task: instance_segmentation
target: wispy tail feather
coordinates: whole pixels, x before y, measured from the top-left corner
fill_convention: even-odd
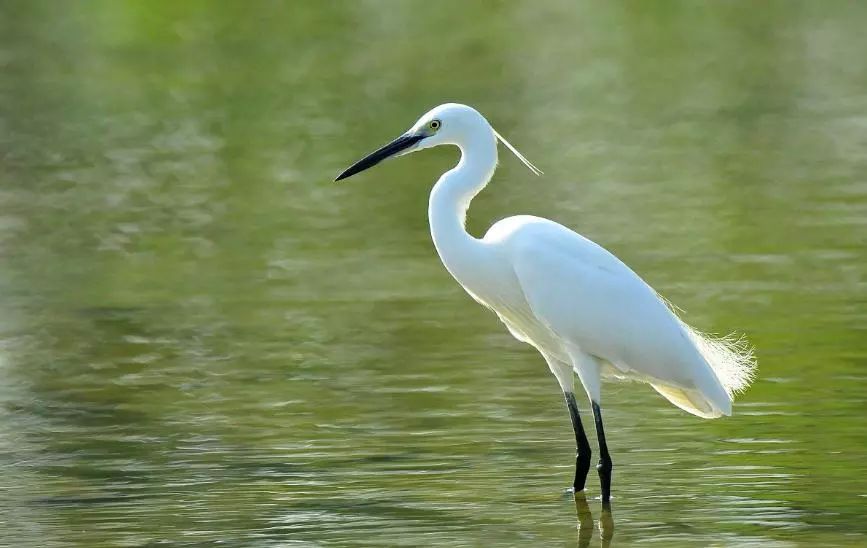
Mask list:
[[[700,355],[701,359],[708,365],[710,370],[704,369],[696,373],[701,377],[705,376],[704,380],[697,380],[702,389],[660,384],[652,384],[653,388],[676,406],[690,413],[703,418],[715,418],[725,415],[731,415],[732,403],[735,394],[741,392],[747,388],[753,379],[757,365],[752,348],[744,338],[735,336],[716,337],[698,332],[679,319],[681,326]]]
[[[656,291],[657,297],[667,306],[702,357],[711,368],[731,401],[736,394],[743,392],[754,380],[757,364],[753,348],[744,336],[733,333],[722,337],[704,333],[693,328],[680,319],[679,313],[680,309]]]
[[[723,337],[718,337],[701,333],[679,320],[683,328],[701,355],[711,368],[724,388],[730,399],[736,394],[743,392],[753,381],[757,367],[757,363],[753,349],[745,337],[733,334]]]
[[[686,324],[679,316],[679,309],[657,292],[658,297],[669,309],[706,364],[710,367],[717,382],[712,384],[717,388],[710,390],[716,394],[705,393],[699,390],[663,385],[652,384],[653,388],[676,406],[699,417],[712,418],[731,414],[731,405],[735,395],[744,391],[754,379],[757,366],[753,348],[743,335],[731,334],[721,337],[703,333]]]

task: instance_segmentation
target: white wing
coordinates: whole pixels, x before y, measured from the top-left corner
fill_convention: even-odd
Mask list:
[[[650,383],[675,405],[700,416],[712,417],[731,413],[731,391],[741,386],[727,386],[700,343],[712,344],[720,341],[706,341],[679,320],[653,289],[619,259],[597,244],[554,222],[536,217],[518,217],[505,220],[512,228],[503,240],[525,298],[537,319],[560,338],[584,352],[613,365],[621,375]],[[723,343],[720,372],[736,357],[737,364],[746,363],[739,354],[734,354]]]

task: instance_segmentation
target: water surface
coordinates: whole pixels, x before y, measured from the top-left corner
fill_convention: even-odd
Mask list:
[[[427,192],[437,176],[456,161],[456,152],[438,149],[402,159],[336,186],[330,178],[359,156],[402,132],[426,109],[451,99],[472,104],[547,174],[539,180],[506,155],[493,183],[472,205],[468,227],[477,235],[502,216],[526,212],[556,219],[608,247],[684,310],[687,321],[708,332],[746,332],[758,350],[760,377],[725,420],[703,421],[677,410],[644,385],[605,385],[606,429],[614,460],[614,546],[857,546],[867,543],[864,414],[867,402],[867,70],[867,6],[849,2],[574,4],[566,2],[253,2],[4,2],[0,10],[0,534],[5,546],[179,546],[486,545],[568,546],[577,544],[575,505],[562,492],[571,480],[574,447],[567,412],[543,361],[461,291],[436,259],[426,226]],[[587,495],[598,518],[598,481],[591,475]]]

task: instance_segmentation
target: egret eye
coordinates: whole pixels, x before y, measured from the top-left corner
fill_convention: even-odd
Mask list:
[[[435,119],[436,120],[433,120],[428,124],[430,129],[435,131],[439,129],[441,127],[441,123],[440,121]]]

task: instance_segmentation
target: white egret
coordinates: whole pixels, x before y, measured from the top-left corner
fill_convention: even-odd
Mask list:
[[[406,133],[346,169],[334,180],[341,180],[373,166],[385,159],[440,145],[456,145],[462,153],[458,164],[439,178],[430,195],[428,214],[433,242],[446,269],[476,301],[495,312],[514,337],[537,348],[562,388],[569,410],[577,445],[576,469],[573,487],[576,494],[583,490],[590,463],[591,450],[581,422],[573,388],[573,372],[578,376],[590,401],[601,455],[597,468],[600,477],[603,507],[609,507],[612,464],[605,438],[601,413],[601,378],[629,379],[647,383],[677,407],[705,419],[731,414],[733,395],[749,386],[756,364],[750,349],[739,340],[702,335],[681,321],[664,299],[627,266],[604,248],[559,224],[543,218],[525,215],[506,218],[494,224],[480,240],[465,231],[465,215],[472,199],[487,185],[497,166],[497,140],[501,142],[537,175],[542,173],[491,127],[485,118],[473,108],[458,104],[443,104],[423,115]]]

